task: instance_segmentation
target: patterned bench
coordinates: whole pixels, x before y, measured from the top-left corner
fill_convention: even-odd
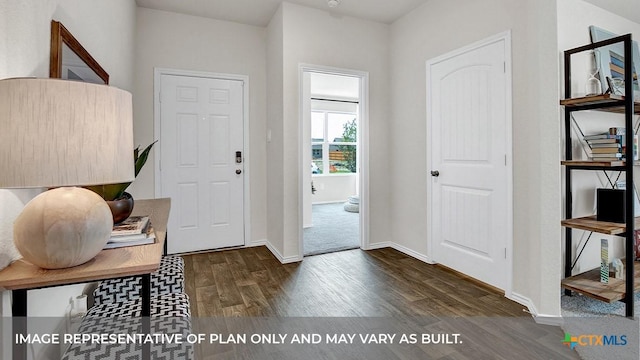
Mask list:
[[[184,293],[184,262],[182,258],[178,256],[164,256],[161,260],[158,270],[151,274],[151,297],[156,296],[173,293]],[[140,298],[141,286],[141,277],[125,277],[102,281],[94,291],[94,307],[106,303],[118,303],[132,300]]]
[[[166,334],[165,341],[153,341],[150,346],[150,359],[185,360],[193,360],[193,345],[187,343],[186,339],[191,330],[189,303],[188,296],[183,293],[152,296],[151,303],[150,334]],[[109,334],[118,335],[142,333],[141,302],[139,298],[135,300],[118,303],[105,303],[91,308],[83,319],[77,334]],[[118,340],[101,343],[94,341],[78,341],[71,345],[63,355],[62,360],[125,359],[141,359],[142,347],[140,341]],[[177,333],[183,337],[181,342],[175,341]],[[173,340],[168,340],[173,335]]]
[[[82,320],[76,336],[87,334],[102,334],[125,337],[104,343],[93,341],[80,341],[72,344],[65,352],[62,360],[122,359],[139,358],[142,352],[142,346],[139,341],[131,341],[132,337],[126,338],[126,334],[142,334],[141,303],[141,277],[126,277],[102,281],[94,291],[94,305]],[[177,256],[165,256],[161,260],[158,270],[151,274],[151,305],[150,334],[167,334],[166,338],[150,343],[150,359],[168,359],[189,360],[193,359],[193,346],[185,342],[191,330],[189,299],[184,292],[184,260]],[[175,341],[177,335],[182,335],[182,342]]]

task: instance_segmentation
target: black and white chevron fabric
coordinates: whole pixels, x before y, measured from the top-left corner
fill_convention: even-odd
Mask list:
[[[91,308],[81,323],[78,334],[93,334],[113,337],[102,340],[76,341],[67,350],[61,360],[128,359],[141,359],[142,349],[142,340],[134,341],[123,338],[127,334],[142,334],[141,304],[139,299],[122,303],[113,303],[105,304]],[[151,298],[151,308],[150,333],[154,335],[154,340],[150,342],[150,359],[189,360],[193,359],[193,346],[186,341],[191,329],[188,295],[182,294],[167,294]],[[178,340],[178,333],[181,337],[181,341]]]
[[[173,293],[180,293],[184,292],[184,262],[182,258],[178,256],[165,256],[161,260],[158,270],[151,274],[151,296],[156,296]],[[119,303],[134,300],[140,298],[141,282],[141,277],[126,277],[102,281],[95,290],[93,294],[95,306],[110,303]]]

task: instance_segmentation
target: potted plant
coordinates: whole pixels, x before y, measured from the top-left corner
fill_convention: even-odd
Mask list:
[[[126,183],[110,184],[102,185],[88,186],[87,188],[93,191],[102,197],[107,203],[111,209],[113,216],[114,224],[120,223],[129,217],[133,209],[134,203],[133,197],[125,191],[132,182],[128,182]],[[134,151],[135,178],[137,176],[146,162],[150,151],[157,140],[156,140],[145,148],[141,153],[138,146]]]

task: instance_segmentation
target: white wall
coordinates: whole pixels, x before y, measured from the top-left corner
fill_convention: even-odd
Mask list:
[[[427,257],[428,207],[426,156],[428,144],[426,140],[426,60],[507,30],[512,30],[513,84],[513,166],[514,170],[513,297],[522,302],[529,302],[539,314],[557,315],[561,312],[559,303],[561,266],[560,191],[560,132],[558,98],[558,68],[556,30],[556,0],[489,0],[480,2],[471,0],[432,0],[391,25],[391,86],[390,165],[391,219],[390,223],[394,241],[405,248]]]
[[[143,8],[138,8],[136,21],[137,37],[134,98],[134,118],[138,121],[134,123],[135,143],[145,146],[154,140],[153,85],[154,67],[245,75],[249,76],[249,153],[245,155],[250,163],[251,234],[247,239],[247,244],[266,239],[266,199],[267,185],[265,181],[267,161],[265,150],[266,144],[266,29],[247,25]],[[147,165],[130,188],[135,198],[154,198],[154,175],[153,166]],[[154,160],[152,155],[148,163],[153,164]]]
[[[267,202],[269,211],[267,215],[268,229],[268,245],[271,251],[275,253],[279,259],[283,261],[284,237],[284,183],[283,179],[285,175],[282,159],[284,150],[283,115],[284,96],[283,91],[284,26],[283,9],[282,4],[272,18],[267,28],[267,123]]]
[[[316,204],[336,202],[343,202],[347,200],[349,196],[356,195],[356,183],[358,179],[357,174],[346,174],[344,175],[313,175],[312,178],[316,192],[311,197],[312,204]]]
[[[282,103],[274,105],[273,112],[269,110],[269,126],[272,131],[273,140],[269,148],[269,169],[270,175],[269,192],[278,191],[269,197],[269,224],[274,226],[274,231],[269,230],[269,240],[284,258],[297,257],[299,252],[299,195],[300,173],[299,144],[299,90],[298,67],[301,63],[357,70],[369,72],[370,80],[370,158],[370,176],[371,242],[387,241],[389,234],[389,186],[387,153],[388,149],[388,100],[389,96],[388,61],[388,25],[347,17],[337,17],[327,12],[286,3],[281,5],[282,19],[278,13],[271,22],[269,29],[275,35],[282,23],[282,55],[276,54],[269,58],[269,74],[272,68],[279,69],[282,65]],[[270,186],[276,179],[280,181],[277,190]],[[277,90],[278,84],[269,84],[270,89]]]
[[[0,44],[0,78],[26,76],[49,77],[50,29],[52,19],[61,21],[65,26],[106,70],[110,75],[110,84],[126,90],[132,91],[133,74],[135,3],[129,0],[29,0],[24,1],[0,0]],[[30,316],[64,316],[68,302],[70,297],[80,294],[84,288],[83,284],[33,291],[29,292],[28,312]],[[3,191],[0,195],[0,202],[3,206],[0,216],[15,216],[10,213],[16,210],[4,208],[7,199],[14,200],[14,195]],[[2,316],[10,316],[9,292],[4,291],[3,296]],[[57,353],[58,347],[45,349],[36,347],[37,356],[41,358]],[[5,346],[2,358],[10,358],[7,352],[11,349]],[[34,196],[32,191],[27,193],[27,198]],[[24,192],[17,196],[24,199]],[[6,222],[0,221],[1,226],[6,226]],[[54,329],[38,329],[42,331],[49,331]]]
[[[619,35],[631,33],[634,39],[640,39],[640,24],[626,19],[581,0],[564,0],[558,2],[558,44],[561,58],[563,50],[590,43],[589,26],[594,25]],[[573,208],[575,217],[594,214],[595,187],[607,187],[606,179],[601,172],[575,172],[572,179],[574,184]],[[586,134],[591,134],[605,131],[611,126],[624,126],[624,120],[623,116],[597,112],[579,112],[574,114],[575,119]],[[580,96],[584,94],[586,80],[589,76],[587,68],[587,59],[576,54],[572,59],[572,83],[571,87],[573,96]],[[574,271],[578,273],[597,267],[600,263],[600,239],[603,235],[599,235],[590,241]],[[609,252],[610,260],[624,256],[624,241],[622,237],[609,237]],[[585,241],[588,233],[574,230],[573,236],[574,254],[576,254],[575,248],[583,246],[578,241]],[[574,158],[586,158],[581,146],[577,144],[578,135],[574,130],[573,137]],[[637,184],[640,177],[636,170],[634,174]],[[564,86],[563,77],[560,77],[560,87]]]

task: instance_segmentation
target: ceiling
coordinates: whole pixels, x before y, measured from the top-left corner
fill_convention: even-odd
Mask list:
[[[263,27],[267,26],[282,0],[136,0],[138,6],[148,8],[235,22]],[[430,0],[341,0],[339,5],[335,8],[329,8],[326,0],[287,0],[288,2],[318,9],[329,11],[336,14],[355,17],[389,24]],[[638,23],[640,23],[640,0],[583,0]]]
[[[640,0],[584,0],[584,1],[592,4],[635,22],[640,24]]]
[[[135,0],[138,6],[148,8],[235,22],[263,27],[267,26],[282,0]],[[336,8],[329,8],[326,0],[288,0],[288,2],[305,6],[329,11],[336,14],[350,16],[389,24],[423,4],[429,0],[342,0]]]

